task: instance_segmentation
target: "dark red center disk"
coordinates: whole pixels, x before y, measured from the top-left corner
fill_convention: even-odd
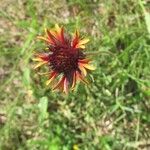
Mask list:
[[[82,54],[79,53],[79,50],[75,49],[76,50],[68,49],[60,49],[56,51],[52,51],[54,52],[50,55],[50,64],[52,68],[53,69],[58,72],[61,73],[62,73],[66,74],[71,72],[75,70],[78,70],[78,60],[81,56]]]

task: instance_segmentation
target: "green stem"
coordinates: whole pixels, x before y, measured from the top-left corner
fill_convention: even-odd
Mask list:
[[[114,54],[108,51],[95,51],[93,52],[86,52],[87,55],[97,55],[102,54],[113,55],[114,57]]]

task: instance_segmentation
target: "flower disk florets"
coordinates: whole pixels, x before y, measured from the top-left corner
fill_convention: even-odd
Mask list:
[[[71,50],[71,48],[70,47],[66,48],[67,47],[63,48],[63,47],[59,49],[57,50],[59,51],[54,51],[50,56],[50,63],[51,61],[50,66],[51,66],[53,70],[58,71],[56,72],[60,73],[68,74],[76,70],[78,70],[78,59],[84,56],[83,55],[78,49]]]

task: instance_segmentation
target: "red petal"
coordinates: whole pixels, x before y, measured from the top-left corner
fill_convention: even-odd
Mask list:
[[[87,75],[87,71],[86,70],[82,64],[83,63],[78,63],[79,68],[80,70],[83,74],[85,77]]]
[[[82,63],[86,63],[90,62],[90,59],[79,59],[79,62]]]
[[[64,44],[65,39],[64,41],[64,28],[62,26],[61,31],[61,40]]]
[[[47,61],[48,63],[49,59],[49,56],[45,54],[43,54],[39,56],[43,61]]]
[[[81,81],[86,84],[88,84],[88,81],[84,79],[84,77],[78,72],[75,74],[77,75],[77,79]]]
[[[68,93],[68,82],[67,78],[65,78],[64,83],[64,91],[67,95]]]
[[[79,34],[77,30],[75,33],[75,36],[72,42],[73,49],[74,48],[76,48],[77,43],[78,45],[79,39]]]
[[[63,89],[63,88],[65,77],[63,76],[53,89],[54,90],[58,88],[59,89]]]
[[[50,84],[55,77],[57,76],[57,72],[53,71],[50,75],[49,79],[46,83],[46,85]]]
[[[75,87],[76,81],[76,72],[74,72],[73,76],[73,80],[71,88],[73,89]]]
[[[48,36],[48,39],[53,46],[55,43],[55,38],[51,32],[47,29],[46,32]]]

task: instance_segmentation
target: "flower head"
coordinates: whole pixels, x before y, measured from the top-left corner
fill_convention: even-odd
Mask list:
[[[46,63],[49,68],[50,72],[47,74],[49,74],[49,78],[46,84],[49,85],[54,79],[58,78],[60,80],[54,85],[53,89],[59,89],[66,93],[68,93],[69,88],[70,89],[74,89],[75,86],[77,81],[81,81],[87,84],[87,80],[85,78],[86,75],[88,70],[94,70],[94,67],[90,65],[90,61],[86,56],[83,51],[85,48],[85,44],[90,40],[86,39],[81,39],[78,31],[76,31],[74,35],[72,41],[69,37],[69,36],[64,34],[64,28],[57,25],[56,24],[54,29],[46,29],[45,31],[46,35],[44,36],[38,36],[38,38],[45,41],[47,45],[46,50],[47,48],[47,52],[45,53],[36,54],[36,58],[34,58],[34,60],[39,62],[35,67],[35,69]],[[62,75],[61,77],[59,76]]]

